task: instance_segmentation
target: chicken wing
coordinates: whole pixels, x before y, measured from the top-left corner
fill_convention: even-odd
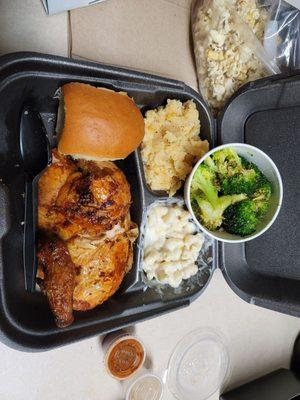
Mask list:
[[[129,211],[131,198],[129,185],[123,173],[111,162],[97,162],[81,160],[74,160],[69,157],[65,157],[54,151],[52,164],[46,171],[39,181],[39,199],[38,218],[39,230],[48,232],[48,236],[41,238],[39,256],[39,267],[45,277],[41,285],[47,297],[58,326],[63,327],[69,325],[73,320],[72,309],[82,311],[91,309],[105,301],[117,291],[125,275],[131,269],[133,258],[133,244],[138,234],[137,226],[131,222]],[[49,233],[57,235],[49,237]]]
[[[65,327],[69,325],[73,322],[73,295],[75,284],[75,268],[67,248],[64,242],[55,236],[49,237],[48,235],[40,237],[38,257],[39,267],[44,275],[41,285],[43,291],[46,295],[51,309],[54,315],[56,323],[59,327]]]

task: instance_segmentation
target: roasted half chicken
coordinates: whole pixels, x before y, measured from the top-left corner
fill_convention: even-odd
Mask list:
[[[124,175],[114,163],[77,160],[63,156],[53,151],[53,162],[44,173],[39,182],[39,201],[38,218],[41,237],[39,248],[39,275],[41,279],[41,287],[47,296],[58,326],[66,326],[73,321],[72,310],[82,311],[91,309],[102,303],[115,293],[119,287],[125,275],[131,269],[133,257],[133,244],[138,234],[137,226],[131,221],[129,211],[131,200],[129,185]],[[55,256],[61,251],[65,257]],[[64,285],[67,279],[69,286]]]

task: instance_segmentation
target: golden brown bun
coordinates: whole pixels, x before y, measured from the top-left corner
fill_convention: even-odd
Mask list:
[[[58,146],[59,151],[64,154],[79,158],[98,161],[124,159],[141,144],[144,134],[144,121],[141,113],[132,99],[125,93],[119,93],[103,88],[97,88],[87,84],[79,83],[69,83],[62,87],[65,114],[64,119],[64,125]]]

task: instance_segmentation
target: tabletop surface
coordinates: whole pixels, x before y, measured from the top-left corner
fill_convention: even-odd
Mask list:
[[[139,324],[134,328],[135,334],[144,341],[149,356],[148,365],[151,370],[164,378],[169,358],[176,343],[187,333],[197,328],[212,328],[221,332],[227,340],[231,363],[231,373],[228,385],[233,387],[280,367],[288,367],[294,341],[300,329],[300,320],[248,304],[240,299],[231,291],[222,275],[221,271],[217,270],[205,292],[189,307]],[[106,374],[103,364],[103,355],[100,336],[44,353],[21,353],[0,344],[0,400],[38,399],[49,400],[123,400],[124,387]],[[0,43],[0,53],[25,50],[69,56],[71,47],[81,49],[85,48],[84,40],[80,35],[80,28],[87,17],[87,9],[47,17],[39,0],[0,0],[0,24],[1,28]],[[93,8],[108,17],[111,11],[109,3],[116,0],[109,0]],[[194,83],[194,77],[185,79],[185,74],[192,69],[183,71],[179,69],[177,78]],[[95,58],[91,53],[91,46],[89,44],[87,53],[75,55],[97,59],[102,55],[96,52]],[[182,8],[183,0],[164,0],[165,2]],[[109,48],[104,48],[103,60],[110,60]],[[76,34],[70,47],[70,26]],[[168,400],[174,399],[167,389],[163,399]],[[98,27],[97,39],[101,37],[101,23]],[[217,393],[209,400],[215,400],[219,398]],[[125,61],[116,60],[122,65],[126,65]],[[131,3],[137,0],[125,0]],[[149,6],[152,2],[148,0]]]

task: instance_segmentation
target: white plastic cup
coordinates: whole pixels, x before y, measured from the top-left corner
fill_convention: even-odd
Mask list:
[[[181,339],[179,343],[176,345],[169,361],[167,376],[167,382],[169,389],[175,398],[179,400],[207,400],[215,393],[223,388],[227,381],[230,375],[230,360],[226,340],[221,333],[210,329],[199,329],[189,333]]]
[[[197,162],[185,183],[184,196],[186,205],[194,220],[198,227],[212,238],[223,242],[232,243],[242,243],[257,238],[269,229],[276,219],[281,208],[283,195],[283,186],[281,176],[278,169],[275,164],[269,156],[261,150],[256,147],[242,143],[232,143],[224,145],[218,146],[207,153]],[[225,148],[231,148],[237,152],[237,154],[254,163],[268,179],[272,186],[272,194],[270,200],[270,205],[267,214],[260,220],[254,233],[245,237],[228,233],[228,232],[219,230],[211,231],[204,227],[198,219],[197,219],[191,206],[191,201],[190,197],[191,185],[193,177],[200,164],[209,156],[218,151]]]
[[[163,383],[160,377],[154,374],[150,373],[146,373],[134,379],[126,391],[126,395],[125,400],[162,400],[163,396]]]

